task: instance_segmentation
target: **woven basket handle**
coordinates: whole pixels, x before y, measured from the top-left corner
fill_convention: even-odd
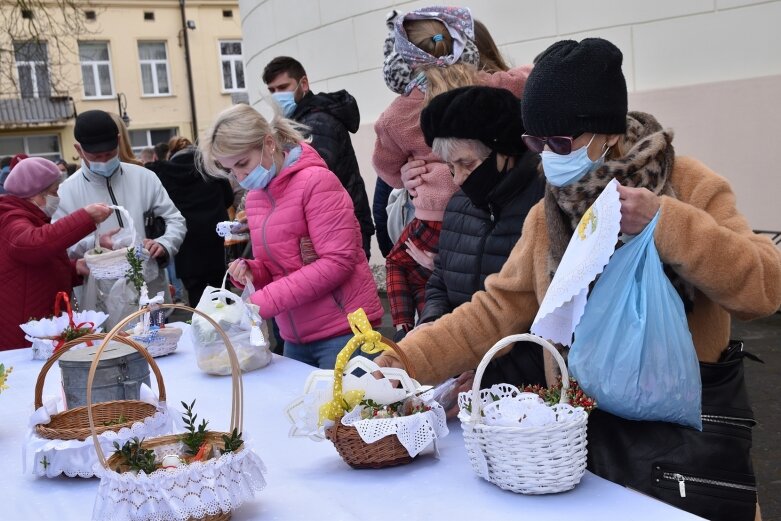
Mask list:
[[[79,337],[66,343],[49,358],[45,362],[38,376],[36,383],[34,394],[34,407],[36,410],[43,405],[42,397],[45,378],[49,370],[62,355],[73,347],[89,341],[98,341],[103,339],[107,335],[103,333],[94,333]],[[166,393],[162,375],[155,361],[144,349],[139,350],[149,364],[156,378],[160,398],[161,402],[166,400]],[[138,350],[140,346],[129,337],[119,336],[115,338],[116,341],[135,348]]]
[[[391,349],[398,357],[404,367],[404,369],[407,373],[412,379],[417,380],[415,371],[407,356],[401,348],[393,341],[383,336],[382,339],[382,343],[388,345]]]
[[[232,399],[230,431],[236,430],[243,432],[243,386],[238,358],[234,349],[228,337],[218,323],[202,311],[180,304],[160,304],[157,308],[179,309],[197,314],[209,322],[220,334],[227,349],[232,371]],[[87,384],[87,394],[86,401],[89,424],[94,444],[99,461],[107,469],[108,464],[98,439],[92,412],[92,387],[100,356],[107,345],[128,324],[134,320],[143,316],[148,310],[144,308],[129,315],[119,322],[105,337],[98,349],[90,367]],[[136,344],[135,347],[143,354],[149,356],[144,348]]]
[[[480,398],[480,385],[485,370],[495,354],[510,345],[517,342],[528,341],[538,344],[551,353],[558,364],[562,375],[562,389],[559,403],[563,404],[567,402],[567,398],[569,386],[569,374],[565,362],[556,348],[546,340],[538,336],[531,334],[518,334],[505,337],[498,341],[484,356],[477,368],[471,392],[471,405],[472,409],[470,423],[479,423],[482,406]]]
[[[130,246],[134,246],[139,240],[132,217],[127,209],[122,206],[114,205],[109,205],[109,208],[116,210],[125,218],[124,227],[129,229],[133,238],[133,244]],[[100,238],[99,227],[97,227],[95,231],[94,244],[93,249],[101,248],[100,243]]]

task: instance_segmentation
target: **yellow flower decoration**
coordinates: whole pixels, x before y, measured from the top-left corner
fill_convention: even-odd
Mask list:
[[[591,232],[596,231],[597,225],[597,216],[592,205],[582,217],[578,226],[577,232],[581,240],[585,240],[587,236],[586,232],[589,222],[591,225]]]
[[[12,372],[13,368],[8,366],[7,370],[4,365],[0,363],[0,393],[4,390],[8,389],[6,382],[8,375]]]
[[[333,399],[321,406],[319,413],[319,425],[323,424],[325,420],[335,421],[343,415],[345,411],[351,410],[363,399],[364,391],[356,390],[343,393],[343,376],[344,370],[353,353],[360,347],[362,351],[368,354],[374,354],[391,348],[383,343],[381,334],[373,330],[367,316],[361,307],[355,312],[348,314],[348,320],[354,335],[340,352],[337,357],[334,369]]]

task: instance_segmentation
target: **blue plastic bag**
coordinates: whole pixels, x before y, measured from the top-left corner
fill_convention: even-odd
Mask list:
[[[682,300],[665,274],[652,237],[659,217],[658,213],[642,232],[616,251],[595,285],[587,301],[584,313],[574,333],[575,338],[569,356],[569,369],[585,392],[596,399],[599,408],[626,419],[674,422],[701,430],[701,384],[699,366],[687,321]]]

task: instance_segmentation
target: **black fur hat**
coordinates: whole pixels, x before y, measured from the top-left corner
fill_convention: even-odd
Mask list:
[[[511,92],[505,89],[480,86],[471,86],[454,89],[436,96],[421,113],[421,128],[427,145],[431,148],[434,138],[448,137],[479,140],[491,149],[501,154],[518,156],[528,150],[521,138],[524,133],[520,102]]]
[[[576,137],[587,132],[603,134],[622,134],[626,131],[627,101],[627,89],[625,79],[621,69],[623,56],[620,50],[609,41],[599,38],[589,38],[581,41],[565,40],[556,42],[538,56],[534,67],[527,80],[523,95],[523,118],[528,133],[539,137],[560,136]]]

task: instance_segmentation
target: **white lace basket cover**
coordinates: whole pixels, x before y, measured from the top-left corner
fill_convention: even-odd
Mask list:
[[[124,247],[112,250],[101,248],[99,244],[99,234],[96,229],[95,236],[95,247],[84,254],[84,258],[90,270],[90,276],[99,280],[124,278],[126,273],[130,267],[130,265],[127,259],[128,247]],[[132,237],[132,246],[137,244],[141,241],[136,232],[133,220],[130,214],[124,207],[111,205],[110,207],[118,211],[122,214],[124,223]],[[149,259],[149,252],[142,248],[141,253],[143,260]]]
[[[95,476],[98,459],[92,439],[78,440],[50,440],[38,436],[35,431],[35,425],[48,423],[50,416],[57,412],[57,400],[49,400],[30,417],[30,429],[26,443],[23,448],[24,472],[27,472],[28,464],[32,466],[32,474],[38,477],[47,477],[52,478],[63,474],[69,477],[89,478]],[[115,441],[122,445],[130,439],[136,437],[140,439],[172,433],[172,418],[165,402],[157,402],[156,397],[147,398],[143,389],[141,399],[157,406],[157,412],[153,415],[135,423],[129,428],[122,428],[117,432],[109,430],[97,435],[103,452],[113,453],[115,449],[113,445]],[[151,395],[151,389],[147,388],[147,395]]]
[[[25,333],[25,339],[32,343],[32,358],[38,360],[47,360],[54,352],[57,341],[52,339],[59,337],[70,324],[70,318],[67,311],[63,311],[60,316],[30,321],[19,326]],[[72,319],[75,324],[92,324],[94,332],[98,333],[102,331],[101,325],[110,316],[102,312],[87,310],[73,313]]]
[[[159,469],[151,474],[127,472],[119,473],[110,469],[95,432],[94,421],[89,408],[89,420],[98,461],[94,472],[101,479],[91,519],[98,521],[184,521],[232,511],[253,498],[256,492],[264,488],[266,484],[264,477],[266,469],[260,458],[245,442],[237,452],[229,452],[203,462],[195,462],[172,469]],[[230,431],[242,432],[243,412],[243,387],[237,354],[220,326],[204,314],[187,306],[176,304],[162,304],[162,308],[180,309],[203,316],[221,335],[229,354],[232,371],[232,391]],[[87,407],[91,404],[91,386],[101,352],[111,339],[132,321],[141,317],[148,310],[142,309],[121,320],[105,338],[97,352],[89,373],[87,388]],[[181,453],[181,443],[174,443],[154,448],[157,453]]]
[[[415,457],[425,448],[433,443],[436,451],[436,440],[448,434],[445,411],[433,398],[433,393],[429,391],[419,395],[422,400],[432,410],[396,418],[372,419],[361,419],[362,405],[357,405],[340,419],[342,425],[355,427],[362,440],[367,443],[372,443],[387,436],[395,435],[411,456]],[[403,369],[379,367],[373,361],[361,356],[350,359],[343,371],[343,392],[363,390],[365,399],[370,399],[380,404],[390,404],[401,400],[420,389],[420,384],[409,376]],[[289,434],[293,437],[309,437],[317,441],[325,440],[324,429],[334,423],[327,420],[324,425],[318,425],[320,408],[333,398],[334,370],[315,370],[310,375],[305,385],[304,394],[293,401],[285,411],[292,425]],[[386,377],[378,380],[371,374],[377,370]],[[399,380],[399,387],[394,387],[389,380]],[[355,371],[363,373],[357,377]]]
[[[503,489],[525,494],[543,494],[560,492],[572,489],[579,483],[586,468],[587,444],[586,432],[587,424],[587,413],[580,407],[573,408],[566,403],[569,384],[569,376],[565,363],[556,348],[542,338],[529,334],[507,336],[495,344],[485,355],[477,368],[471,393],[459,393],[459,413],[467,452],[473,468],[479,476]],[[480,383],[486,367],[495,354],[509,345],[522,341],[530,341],[539,344],[553,355],[560,367],[563,383],[560,403],[552,407],[556,417],[561,420],[537,426],[490,425],[486,423],[484,409],[496,409],[490,405],[495,402],[491,392],[500,399],[512,399],[521,396],[519,389],[507,384],[495,385],[489,390],[480,391]]]
[[[251,501],[256,492],[264,488],[266,484],[264,477],[266,469],[260,458],[245,442],[241,451],[227,453],[204,462],[196,462],[173,469],[161,469],[149,474],[117,473],[98,464],[94,473],[101,479],[93,511],[93,519],[104,521],[182,521],[192,518],[197,519],[234,510],[247,501]]]

